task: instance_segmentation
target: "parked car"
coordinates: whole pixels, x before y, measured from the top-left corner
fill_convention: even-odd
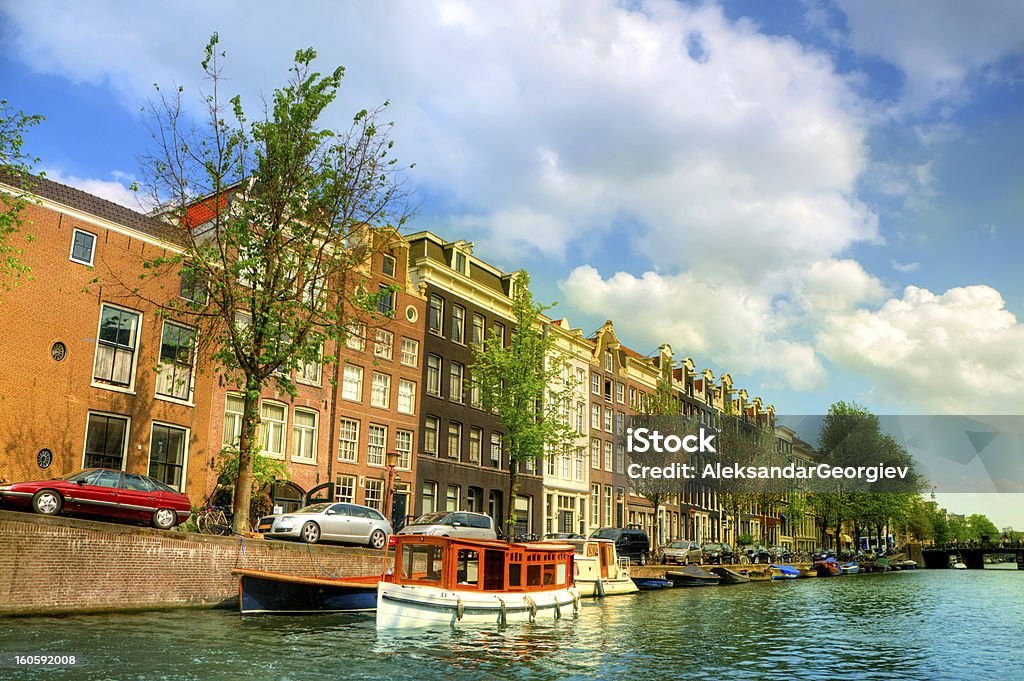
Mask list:
[[[616,550],[619,557],[627,557],[641,565],[646,565],[650,560],[650,543],[647,533],[642,530],[630,528],[600,528],[590,533],[590,538],[609,539],[616,542]]]
[[[392,529],[391,523],[378,511],[367,506],[349,503],[318,502],[301,508],[294,512],[267,516],[260,519],[258,529],[265,537],[275,539],[297,539],[312,544],[324,541],[333,541],[365,545],[375,549],[386,548]]]
[[[681,565],[688,565],[691,563],[701,564],[703,561],[703,555],[700,545],[696,542],[687,541],[683,540],[670,543],[668,546],[662,548],[662,563],[673,563]]]
[[[768,563],[772,562],[772,555],[766,547],[762,545],[744,545],[740,550],[740,554],[752,563]]]
[[[791,562],[791,552],[788,547],[780,546],[774,546],[769,548],[769,551],[772,557],[772,561],[778,563],[787,563]]]
[[[417,534],[471,538],[496,539],[497,535],[493,519],[486,514],[464,511],[466,512],[437,512],[425,514],[416,519],[413,523],[406,525],[398,534]]]
[[[726,543],[709,543],[704,545],[702,550],[704,562],[719,564],[730,563],[734,562],[734,552],[730,544]]]
[[[551,533],[544,535],[543,539],[547,540],[554,539],[584,539],[583,535],[575,533],[567,532],[562,533]]]
[[[57,515],[63,512],[109,519],[151,524],[160,529],[169,529],[189,518],[191,511],[190,498],[171,487],[150,477],[113,469],[89,468],[64,478],[17,483],[0,486],[0,499],[11,506],[27,508],[44,515]]]

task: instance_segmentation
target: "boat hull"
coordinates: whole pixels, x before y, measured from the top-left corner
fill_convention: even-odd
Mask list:
[[[791,566],[775,564],[771,566],[772,572],[770,577],[774,580],[788,580],[797,579],[800,575],[800,570]]]
[[[715,574],[706,573],[702,575],[691,572],[681,571],[671,571],[666,573],[666,579],[672,582],[674,587],[691,587],[714,586],[718,585],[721,580],[720,576]]]
[[[572,617],[579,609],[580,594],[574,587],[548,591],[523,593],[460,591],[424,586],[404,585],[382,582],[377,586],[377,629],[503,625],[516,623],[537,622]]]
[[[601,580],[604,591],[604,596],[619,595],[638,592],[639,588],[631,578],[620,578],[618,579],[605,579]],[[585,598],[594,597],[598,597],[602,595],[598,587],[597,580],[591,579],[583,579],[577,578],[575,581],[575,586],[579,592],[580,596]]]
[[[725,567],[713,567],[709,570],[720,577],[720,584],[724,585],[729,584],[734,584],[749,583],[750,579],[748,575],[745,575]]]
[[[240,610],[243,615],[262,614],[305,614],[368,611],[375,611],[377,604],[377,582],[380,577],[364,578],[360,581],[307,578],[266,572],[247,571],[239,573],[240,580],[239,589]]]
[[[635,583],[639,590],[658,590],[666,588],[671,588],[673,585],[671,581],[657,578],[633,578],[633,582]]]

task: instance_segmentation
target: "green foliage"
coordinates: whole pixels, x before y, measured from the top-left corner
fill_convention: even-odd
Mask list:
[[[505,432],[503,443],[509,460],[510,488],[509,498],[508,537],[515,522],[514,501],[518,485],[518,469],[527,460],[539,461],[546,456],[559,455],[574,448],[578,435],[565,417],[574,394],[575,386],[572,381],[563,381],[564,367],[568,358],[556,349],[554,338],[542,323],[541,316],[547,307],[535,303],[529,288],[529,274],[521,269],[516,276],[513,297],[513,312],[516,324],[507,346],[492,332],[477,352],[471,368],[473,380],[479,384],[483,408],[495,412]]]
[[[211,36],[201,63],[208,82],[205,122],[197,126],[184,114],[183,87],[169,93],[159,90],[149,108],[154,120],[154,150],[142,159],[142,189],[180,228],[175,236],[183,242],[184,252],[152,258],[145,274],[174,293],[151,301],[168,314],[200,328],[196,336],[228,384],[242,389],[244,400],[234,507],[236,530],[245,529],[254,463],[258,458],[259,399],[262,389],[272,384],[294,396],[290,373],[306,363],[333,361],[324,352],[328,341],[346,338],[357,323],[369,327],[385,323],[391,312],[378,312],[378,303],[394,292],[368,284],[367,259],[391,240],[377,233],[402,227],[409,214],[399,166],[392,156],[391,124],[380,120],[387,105],[357,112],[349,129],[340,133],[320,125],[323,114],[334,102],[345,71],[340,66],[324,76],[312,68],[317,54],[311,49],[297,50],[287,83],[275,90],[261,119],[249,120],[238,95],[224,99],[218,35]],[[194,294],[190,302],[175,295],[183,279]]]
[[[777,441],[772,430],[746,420],[741,416],[728,411],[719,417],[718,430],[716,437],[717,448],[722,460],[744,467],[775,466],[786,465],[778,450]],[[779,481],[761,480],[723,479],[715,483],[723,509],[732,519],[732,526],[738,530],[741,511],[765,510],[772,504],[785,498],[787,490]]]
[[[755,543],[752,534],[746,533],[737,536],[736,544],[737,548],[746,545]]]
[[[31,169],[40,159],[27,156],[23,150],[25,132],[45,120],[42,115],[28,115],[11,107],[6,100],[0,100],[0,167],[17,178],[20,190],[12,194],[0,191],[0,290],[9,290],[18,284],[22,277],[30,279],[30,268],[21,260],[24,250],[17,237],[29,244],[32,240],[31,234],[22,231],[24,224],[22,213],[30,201],[29,195],[32,190]]]

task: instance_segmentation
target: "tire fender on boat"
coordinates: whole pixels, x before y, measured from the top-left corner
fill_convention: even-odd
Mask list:
[[[460,596],[456,596],[456,620],[461,620],[464,615],[465,606]]]
[[[497,597],[500,604],[500,609],[498,621],[499,626],[507,626],[507,607],[505,601],[501,597]]]
[[[572,589],[571,592],[573,599],[573,603],[574,615],[579,614],[580,604],[580,594],[576,589]]]
[[[558,600],[557,595],[554,599],[554,619],[557,620],[561,619],[562,616],[561,611],[561,604]]]

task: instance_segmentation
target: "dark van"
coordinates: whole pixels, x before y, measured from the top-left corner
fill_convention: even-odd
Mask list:
[[[630,561],[644,566],[650,561],[650,543],[647,533],[643,530],[628,528],[599,528],[591,533],[590,538],[608,539],[614,541],[616,545],[616,550],[619,557],[628,557]]]

